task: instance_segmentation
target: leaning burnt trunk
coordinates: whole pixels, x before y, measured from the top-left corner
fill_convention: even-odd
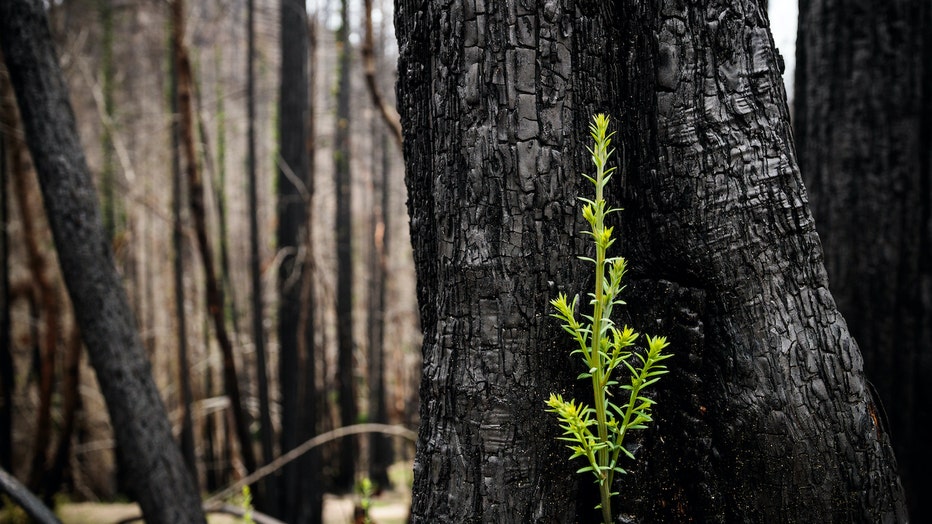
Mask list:
[[[195,485],[173,440],[170,425],[141,343],[126,293],[117,272],[109,240],[105,235],[99,205],[77,132],[74,116],[52,43],[44,8],[38,1],[19,0],[0,2],[0,43],[17,97],[28,144],[35,164],[64,279],[73,303],[76,318],[106,401],[116,440],[131,487],[148,521],[154,523],[205,522]]]
[[[634,268],[625,312],[637,330],[671,336],[671,374],[657,388],[656,424],[641,439],[618,505],[626,520],[641,522],[855,522],[906,521],[903,499],[890,447],[865,386],[860,354],[828,290],[819,244],[797,166],[778,63],[760,1],[703,2],[701,6],[628,0],[606,6],[598,2],[549,2],[535,9],[518,2],[396,2],[396,26],[401,51],[399,89],[421,318],[425,333],[420,440],[415,465],[413,521],[437,521],[556,522],[587,521],[591,481],[577,480],[553,421],[543,413],[546,394],[575,389],[576,363],[568,358],[570,343],[548,317],[550,297],[591,288],[576,256],[585,253],[575,206],[580,172],[590,172],[585,151],[586,123],[593,112],[608,111],[618,123],[615,142],[625,161],[608,189],[626,210],[618,216],[623,252]]]

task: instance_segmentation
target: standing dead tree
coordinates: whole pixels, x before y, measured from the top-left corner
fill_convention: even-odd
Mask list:
[[[178,78],[178,103],[181,126],[181,145],[185,158],[189,195],[189,205],[204,269],[207,305],[217,341],[223,355],[223,374],[225,391],[229,398],[244,465],[249,472],[255,470],[257,463],[251,442],[249,424],[242,402],[232,343],[226,328],[223,290],[215,271],[213,253],[207,232],[203,182],[199,169],[195,146],[194,127],[195,123],[193,103],[193,76],[190,61],[183,41],[184,29],[184,0],[176,0],[172,5],[173,44]]]
[[[171,428],[140,339],[127,295],[115,266],[113,253],[105,234],[99,204],[79,138],[73,112],[54,48],[43,3],[29,0],[0,1],[0,43],[18,102],[27,140],[36,169],[63,276],[74,306],[76,318],[105,398],[130,487],[149,523],[206,522],[194,484],[171,434]]]

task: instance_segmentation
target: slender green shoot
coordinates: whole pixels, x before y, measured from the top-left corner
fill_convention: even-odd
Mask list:
[[[633,454],[624,447],[624,438],[630,430],[643,429],[652,421],[650,412],[654,401],[643,394],[645,388],[657,382],[667,371],[662,361],[673,355],[663,352],[669,345],[665,337],[646,337],[646,350],[635,347],[639,334],[627,326],[617,327],[611,319],[613,306],[625,304],[619,297],[627,263],[623,257],[608,257],[607,252],[614,242],[613,228],[605,224],[605,218],[621,209],[608,207],[603,195],[605,187],[615,171],[615,167],[607,167],[612,153],[608,116],[598,113],[589,128],[594,144],[589,150],[596,169],[594,176],[582,175],[595,186],[595,199],[579,198],[584,204],[582,212],[591,229],[583,232],[592,237],[595,250],[594,257],[579,257],[594,265],[595,282],[594,291],[589,294],[592,314],[579,313],[579,295],[570,300],[562,293],[551,302],[556,311],[551,315],[563,322],[563,329],[571,335],[576,346],[572,353],[580,356],[586,370],[577,377],[591,381],[594,398],[593,407],[552,393],[547,403],[548,411],[556,414],[563,432],[561,438],[572,452],[570,459],[582,458],[585,464],[576,473],[591,473],[599,485],[601,502],[599,506],[605,524],[612,523],[611,497],[618,494],[611,491],[615,473],[627,473],[619,464],[621,455],[634,460]],[[613,375],[617,367],[629,377],[621,383]]]

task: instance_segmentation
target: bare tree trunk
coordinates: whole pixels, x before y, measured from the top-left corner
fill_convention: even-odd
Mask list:
[[[370,211],[370,231],[372,238],[369,261],[368,331],[369,358],[368,362],[369,388],[369,413],[367,418],[369,422],[388,424],[387,415],[385,379],[385,352],[384,344],[387,268],[386,257],[388,234],[387,212],[388,196],[387,134],[380,127],[373,130],[373,145],[378,143],[380,147],[372,147],[372,192],[373,204]],[[371,434],[369,438],[368,476],[376,485],[384,488],[388,486],[388,468],[391,464],[392,454],[391,441],[381,434]]]
[[[0,41],[19,104],[27,139],[38,174],[48,218],[59,255],[59,261],[83,337],[105,398],[132,492],[137,498],[147,520],[152,523],[205,523],[196,489],[173,440],[165,409],[154,383],[134,321],[128,299],[115,267],[113,255],[105,235],[98,202],[76,130],[76,124],[54,50],[43,3],[24,0],[11,0],[0,3]]]
[[[76,326],[71,326],[65,347],[66,352],[65,357],[61,390],[62,404],[60,418],[62,422],[57,445],[46,479],[43,491],[47,494],[47,500],[52,501],[52,495],[57,493],[65,480],[65,474],[71,457],[72,443],[77,416],[81,404],[80,381],[80,364],[82,349],[80,332]]]
[[[547,3],[537,6],[506,0],[484,10],[448,2],[396,1],[396,23],[401,51],[399,88],[421,318],[425,332],[421,424],[415,467],[413,521],[588,522],[590,479],[578,480],[554,422],[545,417],[543,403],[550,392],[570,392],[581,369],[568,357],[570,343],[548,317],[548,301],[560,291],[583,289],[584,267],[573,257],[585,253],[576,203],[581,172],[590,172],[583,142],[591,112],[606,111],[618,122],[614,144],[625,157],[607,190],[620,201],[621,249],[633,267],[627,310],[636,329],[671,336],[671,375],[659,384],[652,428],[637,444],[637,460],[615,488],[621,495],[619,520],[643,522],[907,522],[904,502],[888,437],[872,416],[876,412],[865,385],[860,354],[829,293],[819,245],[796,163],[785,98],[772,41],[758,0],[687,3],[642,1]]]
[[[48,464],[48,450],[51,440],[51,407],[55,378],[55,358],[58,348],[60,311],[56,289],[48,273],[48,262],[40,246],[40,229],[36,226],[37,219],[32,208],[30,193],[34,191],[30,179],[32,172],[26,144],[20,136],[11,135],[11,150],[10,154],[13,192],[19,208],[27,263],[38,304],[37,310],[42,319],[40,328],[38,318],[36,324],[39,378],[38,405],[34,413],[36,431],[33,441],[34,445],[27,485],[35,492],[41,491]],[[12,87],[5,80],[0,87],[0,95],[3,99],[3,119],[13,132],[22,130],[12,96]]]
[[[402,141],[402,134],[400,121],[396,110],[386,103],[379,88],[378,83],[372,14],[372,0],[364,0],[364,38],[361,50],[363,61],[364,75],[368,90],[373,103],[389,130],[396,143],[400,148]]]
[[[114,93],[115,75],[114,52],[114,12],[113,0],[97,0],[97,6],[99,21],[101,28],[101,88],[104,104],[102,109],[109,122],[102,126],[101,143],[103,162],[100,174],[100,187],[104,225],[107,234],[111,241],[115,241],[117,226],[117,208],[115,192],[115,169],[113,131],[110,127],[114,121],[115,106]]]
[[[183,41],[183,0],[175,0],[172,6],[175,54],[177,59],[179,114],[181,125],[181,143],[185,158],[189,196],[189,205],[204,269],[207,307],[218,344],[223,354],[224,390],[229,397],[242,457],[246,470],[253,471],[257,466],[247,416],[242,402],[233,349],[225,324],[223,291],[216,276],[212,251],[206,229],[206,219],[204,207],[204,186],[198,167],[194,135],[194,113],[192,95],[193,78],[190,64]]]
[[[355,383],[353,330],[354,324],[353,311],[352,202],[352,185],[350,163],[350,116],[351,84],[350,80],[351,54],[349,32],[348,0],[341,0],[341,24],[337,31],[337,38],[339,78],[337,90],[337,108],[334,153],[336,197],[336,241],[337,263],[336,307],[337,323],[338,379],[340,424],[346,426],[356,423],[358,414]],[[354,482],[358,442],[356,437],[351,437],[340,443],[339,468],[335,482],[339,489],[351,489]]]
[[[280,10],[281,80],[279,102],[279,128],[280,154],[278,170],[278,248],[282,255],[278,276],[279,310],[278,332],[280,347],[279,373],[282,413],[281,451],[284,455],[315,434],[317,411],[315,369],[313,277],[310,208],[314,185],[311,168],[311,136],[310,87],[315,79],[309,75],[310,39],[306,4],[304,0],[282,1]],[[300,460],[284,467],[280,478],[277,516],[290,523],[318,523],[322,521],[323,490],[319,451],[315,451]]]
[[[932,4],[925,0],[901,0],[872,4],[855,9],[845,3],[831,0],[804,0],[799,3],[799,31],[796,72],[795,125],[800,162],[825,254],[825,262],[833,295],[864,355],[865,372],[882,401],[881,420],[888,423],[914,523],[932,521],[927,495],[932,492],[932,449],[928,444],[928,428],[932,422],[932,248],[932,35]]]
[[[264,461],[269,462],[273,456],[273,429],[271,421],[269,398],[268,372],[266,360],[265,337],[263,322],[264,315],[259,248],[257,185],[256,161],[254,64],[255,56],[254,15],[255,9],[253,0],[247,0],[247,148],[247,170],[249,201],[250,255],[250,271],[252,288],[253,330],[257,367],[257,383],[261,429],[260,440]],[[257,507],[264,510],[267,489],[263,487],[257,492]]]
[[[173,265],[174,303],[177,326],[178,360],[178,374],[181,392],[182,425],[180,438],[181,450],[188,468],[196,482],[198,478],[191,406],[193,401],[189,373],[187,314],[185,309],[184,268],[184,224],[182,214],[184,200],[181,161],[181,121],[179,117],[179,74],[177,66],[181,57],[176,55],[180,47],[174,43],[178,36],[178,32],[173,26],[171,42],[172,58],[170,67],[172,128],[172,177]],[[175,23],[174,18],[169,23]]]

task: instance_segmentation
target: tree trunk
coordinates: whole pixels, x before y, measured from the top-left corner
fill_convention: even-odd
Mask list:
[[[27,265],[36,299],[41,305],[36,308],[38,313],[34,327],[38,367],[38,404],[34,412],[36,429],[33,440],[33,449],[27,485],[30,489],[46,497],[51,494],[41,493],[48,464],[48,451],[52,431],[51,408],[55,377],[55,362],[58,349],[61,314],[58,291],[48,273],[48,261],[45,253],[40,246],[45,228],[37,225],[37,213],[33,208],[33,195],[37,190],[32,179],[32,169],[26,144],[21,137],[22,127],[15,106],[12,86],[5,81],[0,87],[0,94],[3,98],[2,120],[13,131],[10,135],[11,184],[20,214]]]
[[[388,424],[385,378],[385,321],[387,273],[388,225],[388,139],[380,124],[372,133],[372,196],[373,202],[370,214],[370,230],[372,237],[372,245],[369,250],[368,323],[367,335],[369,350],[368,372],[369,404],[368,422]],[[392,442],[384,435],[375,433],[369,436],[369,450],[368,473],[370,480],[381,488],[387,488],[389,483],[388,470],[392,460]]]
[[[592,112],[608,111],[618,122],[615,144],[625,161],[607,189],[626,210],[618,216],[622,251],[633,267],[626,311],[635,329],[671,337],[671,373],[656,389],[655,424],[640,438],[636,461],[618,487],[622,519],[640,522],[906,522],[902,495],[887,436],[875,421],[857,350],[827,288],[821,253],[795,160],[784,93],[766,18],[757,0],[704,2],[702,6],[620,0],[609,7],[597,2],[549,2],[535,10],[516,0],[484,5],[396,1],[396,26],[401,51],[399,89],[421,319],[425,333],[420,436],[415,465],[413,521],[565,522],[590,519],[591,480],[576,476],[554,422],[542,412],[548,393],[575,390],[579,364],[568,355],[571,342],[549,317],[548,301],[560,291],[586,289],[584,266],[574,257],[587,252],[576,201],[582,172],[591,172],[585,149],[586,127]]]
[[[184,270],[184,225],[182,213],[184,206],[183,176],[181,164],[181,121],[177,116],[179,112],[179,74],[177,66],[181,57],[175,56],[181,48],[175,42],[181,33],[172,26],[170,77],[171,87],[171,114],[176,116],[172,120],[171,130],[172,156],[172,224],[174,304],[177,325],[178,361],[178,375],[181,391],[182,425],[180,439],[181,450],[188,468],[197,482],[198,478],[191,406],[193,401],[190,383],[190,369],[188,355],[188,346],[187,313],[185,309]],[[169,23],[174,24],[174,17]]]
[[[13,405],[14,377],[15,373],[12,356],[11,318],[10,313],[11,301],[10,278],[10,259],[8,227],[8,170],[7,153],[8,149],[6,132],[0,135],[0,468],[12,471]],[[5,68],[0,68],[0,75],[7,75]],[[9,80],[0,80],[5,83]],[[5,100],[0,103],[6,104]]]
[[[278,274],[280,365],[279,372],[282,412],[281,454],[285,454],[315,434],[316,417],[313,330],[313,300],[309,286],[312,281],[309,205],[313,190],[310,167],[309,86],[313,80],[308,74],[309,48],[307,9],[304,0],[282,1],[280,14],[281,34],[281,73],[279,123],[280,154],[278,180],[278,249],[284,253]],[[319,452],[316,451],[284,467],[280,478],[278,507],[274,515],[289,523],[321,523],[323,496]]]
[[[195,152],[193,94],[193,73],[183,40],[184,30],[184,9],[183,0],[175,0],[172,4],[173,43],[178,77],[178,102],[182,151],[185,157],[185,166],[187,174],[189,207],[201,256],[204,273],[207,309],[214,328],[214,333],[223,356],[223,375],[224,389],[229,399],[244,466],[249,471],[254,471],[257,466],[246,410],[243,405],[232,342],[227,331],[224,313],[224,294],[214,267],[213,252],[207,235],[206,214],[204,207],[204,186]]]
[[[72,455],[72,442],[78,414],[81,405],[80,380],[80,364],[82,349],[80,332],[76,326],[71,326],[68,335],[65,350],[61,391],[62,403],[60,418],[62,420],[59,438],[54,455],[47,473],[43,490],[48,501],[53,501],[53,497],[63,486]]]
[[[98,202],[77,133],[75,121],[56,56],[42,3],[25,0],[12,0],[0,3],[0,41],[19,104],[27,138],[38,175],[63,274],[83,337],[107,404],[116,438],[133,491],[148,521],[154,523],[205,522],[196,489],[173,440],[165,409],[154,383],[135,324],[127,296],[122,286],[104,230]]]
[[[114,45],[114,9],[113,0],[97,0],[97,7],[101,33],[100,65],[101,87],[103,102],[103,113],[107,121],[102,127],[100,140],[102,156],[102,165],[99,177],[103,220],[106,233],[112,243],[116,238],[117,228],[117,209],[115,187],[115,171],[113,129],[115,108],[114,92],[115,80]]]
[[[270,411],[268,374],[265,344],[263,294],[261,278],[261,263],[259,251],[258,205],[257,190],[255,116],[255,76],[254,72],[255,50],[254,18],[255,14],[254,0],[247,0],[247,140],[248,144],[247,163],[247,171],[249,202],[250,268],[252,300],[253,338],[255,348],[257,368],[257,385],[259,401],[260,433],[260,440],[263,458],[265,462],[271,461],[273,456],[273,430]],[[257,507],[265,509],[269,492],[264,483],[256,491]]]
[[[337,269],[336,300],[338,366],[337,375],[339,398],[340,425],[347,426],[356,423],[358,414],[355,389],[353,328],[354,330],[353,305],[352,187],[350,164],[350,125],[352,119],[350,113],[351,86],[350,77],[351,57],[349,29],[348,0],[341,0],[341,24],[337,31],[337,43],[339,78],[337,92],[337,106],[334,151],[336,203],[336,235]],[[351,489],[354,482],[358,442],[356,437],[350,437],[339,443],[339,467],[335,484],[340,489]]]
[[[932,455],[926,432],[932,420],[932,314],[932,157],[932,35],[932,7],[926,0],[900,0],[853,9],[843,3],[826,0],[800,1],[796,78],[796,132],[800,167],[809,190],[812,209],[824,248],[826,268],[838,307],[863,351],[865,372],[882,400],[881,418],[889,425],[913,521],[926,523],[932,516],[925,498],[932,490]]]

